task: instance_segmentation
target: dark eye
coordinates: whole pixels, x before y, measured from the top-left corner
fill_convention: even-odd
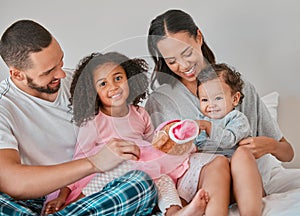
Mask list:
[[[205,99],[201,99],[202,102],[207,102],[208,100],[204,98]]]
[[[116,78],[115,76],[115,81],[121,81],[122,80],[122,76],[117,76]]]
[[[106,86],[106,82],[101,82],[100,81],[99,86],[102,87]]]

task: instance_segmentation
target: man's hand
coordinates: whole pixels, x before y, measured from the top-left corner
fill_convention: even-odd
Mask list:
[[[108,143],[96,154],[88,158],[98,172],[104,172],[114,168],[118,165],[125,160],[138,160],[140,155],[140,150],[138,146],[133,142],[114,138]]]

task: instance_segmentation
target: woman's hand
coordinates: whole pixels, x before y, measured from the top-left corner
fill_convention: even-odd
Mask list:
[[[269,153],[273,155],[279,160],[285,162],[291,161],[294,156],[294,154],[293,150],[291,146],[286,140],[283,136],[280,141],[278,141],[272,138],[264,136],[260,136],[258,137],[251,137],[241,140],[239,143],[240,146],[244,146],[250,149],[256,159],[261,157],[264,155]]]
[[[272,138],[267,137],[263,136],[259,136],[261,137],[251,137],[241,140],[239,143],[240,146],[244,146],[250,149],[256,159],[261,157],[266,154],[273,152],[275,147],[275,143],[276,141]]]
[[[139,159],[140,151],[139,147],[133,142],[114,138],[108,143],[96,154],[88,158],[97,171],[95,172],[104,172],[114,168],[118,165],[125,160],[137,160]]]

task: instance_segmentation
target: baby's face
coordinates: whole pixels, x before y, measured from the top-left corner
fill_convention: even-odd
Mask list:
[[[125,70],[119,65],[112,63],[106,63],[96,68],[94,72],[94,85],[98,95],[102,103],[103,108],[118,107],[126,106],[127,105],[126,101],[129,95],[129,89],[128,82]]]
[[[200,103],[200,109],[202,113],[206,116],[210,118],[217,119],[222,118],[227,114],[234,109],[234,107],[238,105],[240,93],[239,92],[232,95],[230,87],[221,79],[217,78],[218,79],[211,80],[206,82],[202,84],[198,87],[198,92]]]

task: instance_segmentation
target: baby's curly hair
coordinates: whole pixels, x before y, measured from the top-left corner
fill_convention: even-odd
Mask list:
[[[197,86],[200,86],[201,84],[206,82],[217,78],[221,78],[231,89],[231,94],[235,94],[236,92],[240,92],[241,96],[240,97],[239,104],[241,104],[243,100],[244,96],[243,92],[242,91],[244,84],[243,80],[241,78],[241,74],[238,72],[233,68],[224,63],[221,63],[217,64],[211,64],[201,70],[197,77]]]
[[[94,53],[81,59],[73,75],[73,79],[71,84],[70,91],[71,97],[69,98],[70,104],[73,110],[73,120],[76,125],[80,126],[92,119],[98,114],[102,104],[93,83],[93,77],[95,69],[99,66],[108,63],[113,63],[121,66],[125,70],[128,81],[129,91],[129,95],[126,103],[136,105],[138,109],[138,103],[145,99],[148,93],[148,79],[146,75],[148,71],[148,63],[143,59],[135,58],[131,59],[124,55],[117,52],[109,52],[104,54],[98,53]]]

